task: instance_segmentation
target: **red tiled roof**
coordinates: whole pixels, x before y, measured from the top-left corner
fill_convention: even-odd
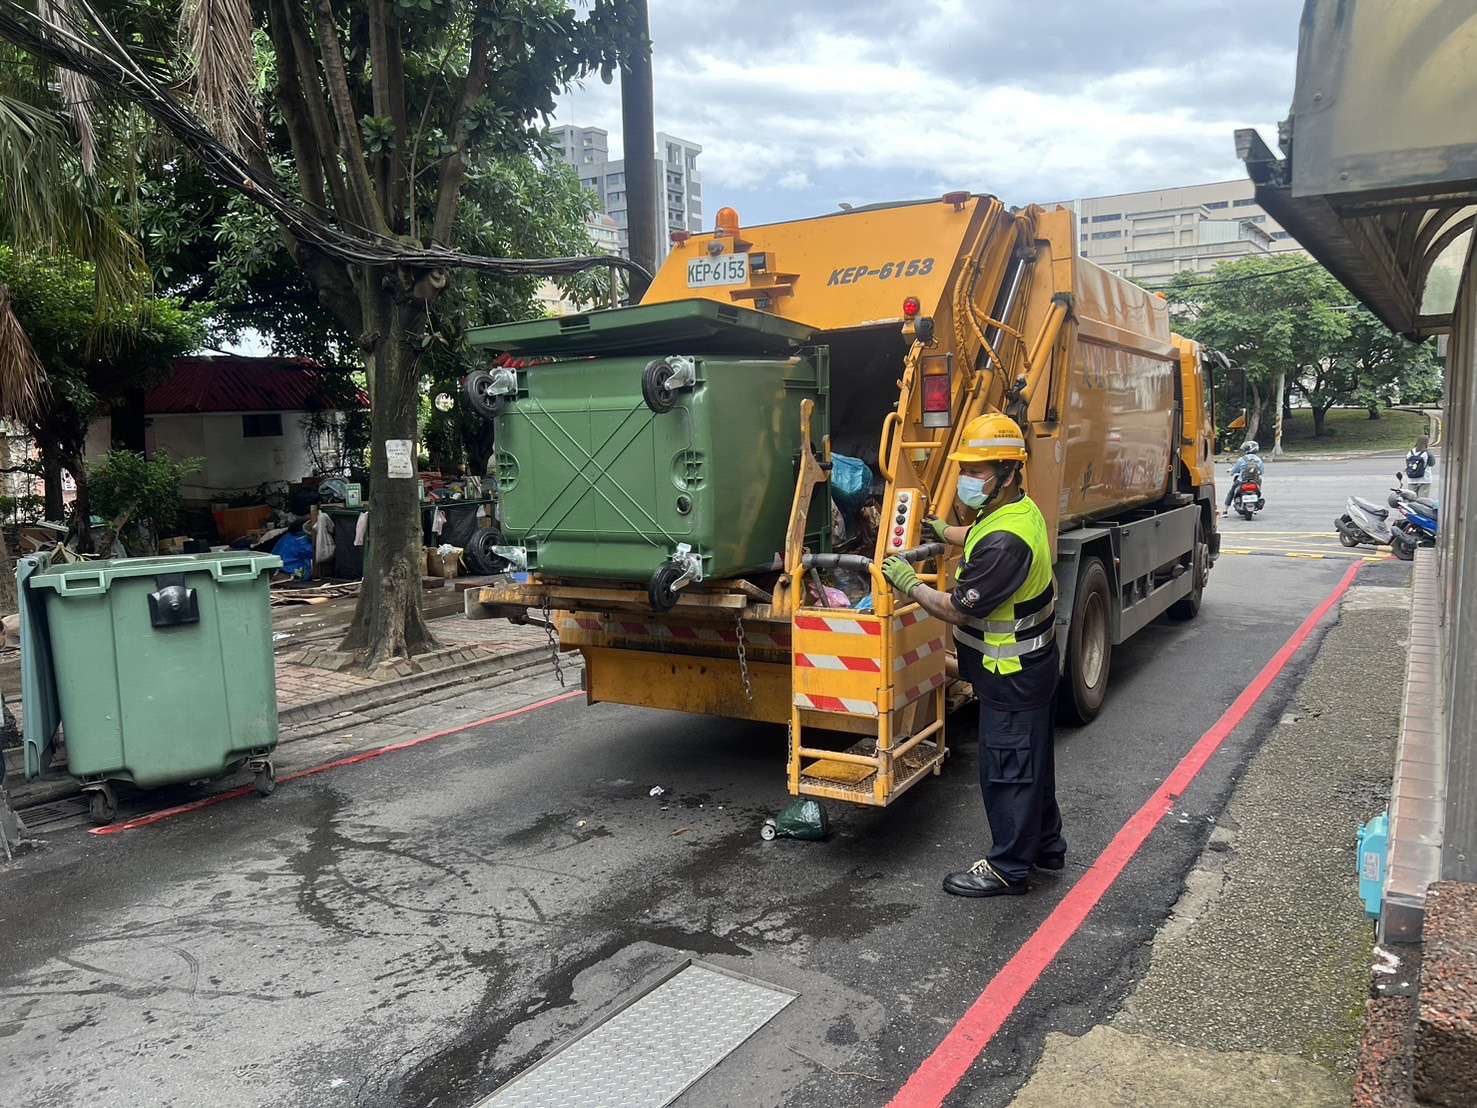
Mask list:
[[[325,369],[310,358],[218,356],[176,358],[172,377],[145,394],[145,414],[274,411],[318,411],[334,406],[324,388]],[[360,392],[360,407],[368,407],[368,397]]]

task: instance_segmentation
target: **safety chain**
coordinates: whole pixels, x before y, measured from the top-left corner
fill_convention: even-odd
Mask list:
[[[549,594],[546,590],[543,597],[542,610],[551,657],[552,667],[560,687],[564,687],[566,683],[559,655],[559,647],[554,628]]]
[[[737,651],[741,677],[746,700],[753,701],[753,692],[747,658],[745,634],[742,619],[742,613],[736,615],[736,625]]]

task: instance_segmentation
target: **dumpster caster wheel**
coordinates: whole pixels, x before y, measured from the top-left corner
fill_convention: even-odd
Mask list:
[[[677,399],[676,391],[670,386],[670,380],[674,375],[675,371],[672,365],[663,359],[655,359],[645,367],[642,377],[642,388],[643,398],[648,407],[657,415],[670,411],[676,406]]]
[[[500,413],[504,405],[502,394],[493,391],[493,374],[483,368],[471,372],[463,379],[463,393],[474,412],[484,420],[489,421],[494,420]]]
[[[116,800],[113,791],[106,783],[98,787],[88,790],[89,817],[95,824],[106,825],[112,822],[116,816]]]
[[[671,562],[667,562],[658,568],[648,584],[648,597],[654,611],[665,612],[676,606],[678,599],[678,590],[673,587],[678,580],[684,577],[684,569]]]
[[[255,767],[254,786],[260,796],[270,796],[275,791],[277,784],[274,766],[270,761]]]
[[[763,841],[771,841],[775,840],[777,836],[777,832],[775,820],[771,818],[766,820],[760,829],[760,836]]]

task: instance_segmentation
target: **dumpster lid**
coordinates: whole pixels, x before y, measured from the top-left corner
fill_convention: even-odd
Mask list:
[[[692,299],[475,328],[467,333],[471,347],[520,354],[566,356],[631,353],[679,347],[682,353],[722,352],[759,354],[785,352],[810,340],[817,328],[752,309],[705,300]]]
[[[106,592],[114,580],[168,574],[208,573],[217,581],[246,580],[281,567],[283,561],[275,555],[252,551],[227,551],[204,553],[132,558],[87,560],[63,565],[53,565],[29,578],[31,588],[50,588],[63,595],[94,595]]]
[[[24,764],[25,778],[30,781],[45,772],[53,758],[55,740],[61,721],[58,693],[52,661],[49,632],[43,605],[30,595],[28,585],[36,573],[47,571],[53,554],[47,553],[19,558],[16,563],[17,589],[21,627],[21,656]]]

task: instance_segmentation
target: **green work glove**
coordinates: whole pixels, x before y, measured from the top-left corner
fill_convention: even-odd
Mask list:
[[[911,565],[901,558],[894,556],[885,560],[882,569],[883,574],[890,584],[905,595],[910,595],[913,589],[920,584],[920,579]]]
[[[944,519],[929,517],[923,521],[924,528],[933,534],[937,541],[947,543],[948,541],[946,533],[949,525]]]

